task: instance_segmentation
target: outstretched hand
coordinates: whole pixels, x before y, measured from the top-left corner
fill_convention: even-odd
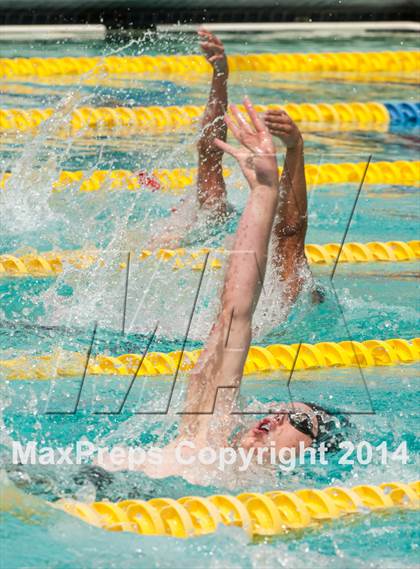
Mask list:
[[[302,135],[297,125],[285,111],[281,110],[270,109],[264,116],[264,121],[270,133],[274,136],[280,138],[287,148],[291,149],[295,148],[302,143]]]
[[[244,98],[244,105],[250,121],[250,124],[234,104],[230,106],[233,118],[225,114],[225,121],[230,131],[240,144],[240,147],[234,147],[227,143],[219,139],[215,139],[214,143],[222,150],[235,158],[238,162],[251,187],[258,185],[278,186],[278,170],[274,144],[272,137],[267,127],[258,115],[248,98]]]
[[[200,39],[200,46],[203,51],[205,57],[212,66],[218,75],[223,75],[228,73],[228,66],[223,44],[219,38],[204,28],[200,28],[197,33]]]

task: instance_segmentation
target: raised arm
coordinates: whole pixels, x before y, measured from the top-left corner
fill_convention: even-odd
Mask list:
[[[271,110],[265,114],[265,123],[271,134],[281,139],[286,148],[283,172],[280,183],[284,198],[280,202],[276,221],[274,225],[275,244],[274,255],[274,262],[278,270],[279,278],[288,282],[290,300],[295,301],[301,287],[301,271],[302,263],[306,263],[305,251],[304,247],[307,228],[307,192],[304,162],[304,145],[302,136],[296,124],[283,110]]]
[[[219,38],[202,28],[198,32],[200,39],[200,45],[206,58],[213,68],[211,86],[207,104],[202,120],[200,136],[197,144],[198,154],[198,163],[197,186],[199,207],[212,208],[216,213],[226,213],[226,194],[222,166],[223,150],[214,144],[215,139],[226,141],[227,126],[224,120],[224,116],[227,110],[228,100],[227,88],[228,76],[228,64],[223,45]]]
[[[222,165],[223,151],[214,144],[215,137],[225,142],[226,138],[227,126],[224,119],[228,103],[227,87],[228,77],[228,65],[222,42],[214,35],[204,29],[199,29],[198,34],[201,48],[207,60],[212,67],[212,78],[209,96],[202,119],[200,133],[197,144],[198,159],[197,182],[197,199],[199,208],[209,209],[215,216],[226,214],[226,191]],[[166,221],[165,229],[149,241],[146,246],[152,249],[159,247],[175,248],[181,246],[182,240],[194,224],[195,214],[191,220],[191,211],[188,204],[174,209],[172,214]]]
[[[250,125],[234,105],[230,106],[234,118],[224,117],[230,130],[241,145],[238,149],[219,139],[214,142],[220,149],[230,154],[238,161],[251,189],[247,203],[239,223],[230,257],[222,295],[221,309],[206,346],[189,378],[185,413],[213,413],[218,387],[227,386],[235,389],[226,389],[218,396],[217,412],[227,415],[232,411],[251,340],[251,328],[252,316],[260,294],[266,266],[268,246],[278,202],[278,169],[272,137],[247,98],[245,107],[251,123]],[[188,435],[202,436],[208,427],[208,416],[203,415],[185,416],[181,426]]]

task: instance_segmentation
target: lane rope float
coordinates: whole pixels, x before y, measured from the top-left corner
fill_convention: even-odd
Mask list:
[[[397,482],[386,482],[379,485],[362,484],[348,488],[335,486],[322,489],[303,489],[295,491],[283,491],[277,490],[263,493],[253,492],[242,493],[236,496],[228,495],[214,495],[209,497],[187,496],[178,499],[164,498],[154,498],[146,501],[142,500],[130,499],[114,503],[110,502],[100,502],[86,503],[65,499],[58,500],[53,506],[90,524],[109,531],[126,531],[146,535],[162,535],[180,538],[194,537],[214,533],[220,524],[240,527],[250,536],[274,536],[289,533],[294,530],[319,527],[322,523],[345,517],[366,514],[366,510],[373,512],[380,512],[396,510],[417,510],[420,505],[420,482],[416,481],[411,483]]]
[[[204,106],[196,106],[105,107],[82,107],[71,112],[69,116],[57,123],[56,130],[62,135],[82,131],[107,131],[115,129],[148,129],[154,131],[159,131],[189,128],[197,123],[204,111]],[[394,103],[369,102],[363,103],[355,102],[354,103],[323,103],[311,104],[307,103],[279,105],[255,105],[257,112],[263,113],[270,109],[283,109],[298,123],[315,124],[319,129],[323,124],[344,125],[373,128],[377,125],[387,125],[391,123],[418,124],[420,120],[420,104],[406,102]],[[42,123],[53,116],[56,111],[50,108],[45,109],[0,109],[0,132],[13,131],[36,131]]]
[[[209,73],[211,68],[203,55],[191,55],[117,56],[93,57],[29,58],[0,58],[0,76],[10,78],[35,76],[42,77],[58,75],[82,75],[88,73],[114,75],[129,74],[168,75],[172,74],[185,76],[197,74]],[[417,72],[420,67],[420,51],[400,50],[396,51],[362,52],[291,53],[232,55],[228,56],[230,71],[253,71],[279,73],[292,72],[329,72],[333,71],[369,73],[382,71],[391,73],[400,72]]]
[[[398,338],[386,340],[380,340],[325,342],[314,344],[302,343],[295,366],[296,371],[302,370],[337,367],[355,367],[388,366],[414,363],[420,361],[420,337],[409,340]],[[102,354],[91,357],[86,372],[91,375],[110,375],[133,376],[143,361],[137,376],[174,376],[179,363],[181,372],[187,372],[194,368],[202,350],[191,351],[157,352],[150,352],[142,359],[142,354],[129,353],[116,356]],[[41,356],[19,356],[15,358],[0,360],[0,371],[4,379],[12,380],[27,379],[50,379],[64,377],[82,376],[86,363],[86,354],[61,350],[54,353]],[[280,370],[291,371],[300,344],[274,344],[265,347],[259,346],[251,346],[249,351],[244,370],[245,375],[261,372],[270,372]]]
[[[33,252],[19,256],[8,254],[0,255],[0,278],[17,278],[22,277],[53,278],[63,272],[65,266],[81,270],[85,270],[94,267],[104,267],[110,264],[109,258],[102,257],[101,251],[75,250],[77,251],[39,253]],[[353,242],[347,243],[342,247],[338,263],[345,263],[407,262],[420,259],[420,241],[413,240],[408,242],[400,241],[392,241],[384,242],[374,241],[365,243]],[[229,253],[226,249],[220,248],[216,249],[202,248],[195,250],[183,248],[173,249],[143,250],[133,255],[131,259],[143,262],[153,259],[160,262],[171,263],[172,270],[189,269],[199,271],[203,270],[205,256],[209,253],[209,261],[208,265],[210,269],[221,269]],[[341,247],[340,243],[329,243],[324,245],[314,244],[305,244],[305,252],[310,264],[322,265],[335,263]],[[116,268],[122,269],[126,267],[125,262],[119,262],[114,260]]]
[[[58,87],[81,85],[118,89],[134,87],[141,81],[147,81],[168,80],[175,84],[185,86],[185,84],[201,84],[209,79],[205,74],[184,75],[156,73],[152,75],[148,73],[143,75],[134,73],[118,75],[114,74],[101,74],[90,73],[83,75],[63,75],[37,76],[34,82],[29,83],[25,76],[2,79],[2,92],[17,95],[35,95],[39,90],[49,86]],[[258,82],[259,87],[271,86],[273,79],[278,85],[282,84],[286,87],[291,81],[303,79],[308,82],[321,80],[330,83],[382,83],[386,84],[395,83],[411,86],[418,84],[418,72],[399,71],[395,72],[385,71],[368,72],[340,71],[328,71],[324,72],[304,72],[304,79],[301,72],[283,73],[276,77],[266,73],[254,78],[254,83]],[[229,82],[233,85],[243,83],[243,78],[241,74],[231,73]]]
[[[198,122],[204,111],[204,106],[187,106],[112,107],[81,107],[71,112],[65,117],[55,123],[55,132],[62,137],[77,132],[107,132],[116,129],[130,133],[138,129],[146,129],[151,132],[158,132],[172,130],[184,130],[190,128]],[[420,123],[420,103],[400,102],[383,103],[379,102],[341,102],[339,103],[319,103],[315,104],[305,103],[292,103],[284,105],[255,105],[257,112],[263,113],[270,109],[284,109],[295,121],[318,129],[338,125],[343,127],[363,129],[387,128],[389,124],[396,125],[413,126]],[[55,115],[55,109],[0,109],[0,132],[35,132],[43,122]],[[243,110],[242,105],[237,106]]]
[[[194,184],[198,168],[177,168],[175,169],[160,169],[152,170],[149,175],[144,169],[137,172],[126,170],[97,170],[92,172],[76,171],[64,171],[60,172],[58,179],[53,185],[53,191],[60,191],[77,186],[81,192],[92,192],[102,190],[138,190],[142,188],[148,188],[154,191],[159,190],[177,192]],[[420,161],[404,161],[385,161],[371,162],[365,178],[365,184],[419,185],[420,181]],[[306,164],[305,170],[308,186],[342,183],[359,183],[364,173],[366,166],[366,162],[352,163],[344,163]],[[13,174],[5,173],[0,178],[0,188],[6,189]],[[224,167],[223,172],[225,177],[231,176],[232,172]],[[279,168],[280,174],[283,168]]]

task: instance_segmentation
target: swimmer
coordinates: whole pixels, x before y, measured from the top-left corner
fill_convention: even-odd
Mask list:
[[[279,299],[287,314],[308,280],[313,284],[304,249],[307,226],[307,196],[302,135],[294,122],[283,110],[271,110],[260,117],[248,99],[244,101],[247,118],[232,104],[232,118],[227,113],[228,103],[227,86],[229,71],[223,44],[217,37],[202,28],[198,33],[202,50],[213,69],[212,82],[197,147],[198,152],[197,200],[199,209],[206,211],[209,220],[216,223],[228,216],[228,205],[222,163],[224,152],[237,160],[250,189],[248,200],[238,225],[226,272],[218,317],[211,330],[205,346],[193,370],[189,375],[185,407],[178,437],[165,447],[163,464],[138,466],[147,474],[154,477],[181,475],[196,484],[203,480],[203,472],[179,465],[175,459],[177,446],[186,441],[194,443],[193,453],[206,446],[221,447],[227,446],[238,426],[238,413],[237,397],[252,336],[252,321],[259,299],[268,261],[274,269],[275,279],[286,284]],[[235,446],[245,449],[274,446],[277,452],[284,447],[297,449],[325,442],[331,451],[339,440],[337,417],[317,405],[302,402],[278,403],[269,415],[235,437]],[[280,180],[273,136],[279,138],[287,149]],[[312,299],[315,304],[323,300],[321,291],[312,285]],[[239,148],[227,144],[227,127],[239,144]],[[124,463],[116,468],[105,460],[104,467],[111,469],[124,469]],[[184,451],[187,459],[190,451],[187,447]]]
[[[249,186],[250,192],[235,235],[223,286],[220,310],[200,357],[189,375],[185,405],[177,438],[163,449],[163,460],[159,465],[143,464],[138,468],[154,478],[180,474],[192,483],[203,483],[203,471],[199,468],[189,468],[177,461],[177,447],[184,442],[193,443],[193,448],[185,449],[184,458],[198,449],[208,447],[219,448],[229,446],[229,440],[238,423],[238,394],[252,337],[252,318],[260,296],[267,262],[269,244],[278,211],[283,217],[289,208],[290,192],[283,190],[285,175],[279,180],[276,153],[270,126],[257,113],[249,100],[245,98],[244,102],[247,118],[234,105],[230,106],[232,116],[224,114],[224,121],[240,147],[225,142],[226,134],[224,127],[218,126],[219,137],[214,135],[208,142],[216,147],[215,156],[225,152],[237,161]],[[285,447],[299,450],[329,439],[330,427],[335,418],[319,407],[301,402],[279,403],[269,415],[256,423],[236,439],[236,446],[245,449],[274,446],[277,452]],[[282,232],[278,235],[285,240],[293,237],[295,246],[301,241],[306,217],[299,215],[293,222],[290,232]],[[222,189],[214,180],[209,191],[202,193],[203,203],[212,207],[222,193]],[[302,181],[303,160],[299,157],[301,153],[296,150],[292,160],[293,178]],[[128,467],[120,458],[117,468],[106,459],[100,465],[111,470],[121,470]],[[211,171],[213,177],[218,160],[210,156],[213,161]],[[282,249],[292,250],[292,245],[282,245]]]
[[[305,275],[310,274],[304,247],[307,228],[307,194],[304,163],[304,145],[302,136],[297,126],[285,111],[271,109],[263,117],[265,125],[271,135],[280,139],[286,148],[281,187],[283,198],[279,200],[272,231],[273,244],[271,261],[278,280],[286,284],[285,292],[289,306],[295,302],[304,284]],[[223,116],[226,111],[228,102],[227,86],[229,70],[224,48],[220,39],[203,28],[198,33],[201,40],[200,45],[206,58],[213,67],[213,76],[210,94],[203,120],[198,146],[198,166],[197,189],[199,207],[210,209],[215,217],[226,214],[227,210],[226,186],[223,175],[222,162],[223,152],[212,143],[215,138],[226,141],[226,127]]]
[[[305,240],[307,229],[307,193],[304,162],[304,142],[299,128],[285,111],[270,109],[263,117],[264,123],[271,135],[279,139],[283,144],[286,150],[281,181],[283,199],[279,201],[271,235],[272,243],[270,264],[276,281],[282,284],[282,303],[286,309],[283,313],[283,318],[287,317],[288,312],[306,285],[311,291],[313,303],[323,302],[323,291],[314,283],[305,253]],[[228,87],[229,67],[223,44],[217,36],[203,28],[198,31],[200,46],[207,60],[212,67],[212,78],[209,96],[201,124],[200,136],[197,144],[198,158],[197,183],[197,202],[198,210],[206,213],[209,224],[216,224],[224,221],[230,215],[222,163],[224,151],[212,143],[215,138],[226,142],[227,128],[224,119],[228,104]],[[196,220],[185,225],[181,219],[188,216],[180,209],[170,219],[170,231],[157,237],[148,245],[163,247],[180,247],[181,233],[189,230]]]

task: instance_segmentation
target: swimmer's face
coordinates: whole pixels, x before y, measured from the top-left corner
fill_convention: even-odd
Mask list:
[[[301,443],[305,448],[312,445],[314,437],[301,431],[300,428],[304,430],[310,430],[316,436],[318,432],[318,421],[313,411],[308,405],[298,402],[291,404],[280,404],[278,407],[280,413],[268,415],[258,422],[242,436],[239,445],[245,449],[264,447],[270,448],[274,447],[278,453],[281,449],[287,448],[299,450]]]

